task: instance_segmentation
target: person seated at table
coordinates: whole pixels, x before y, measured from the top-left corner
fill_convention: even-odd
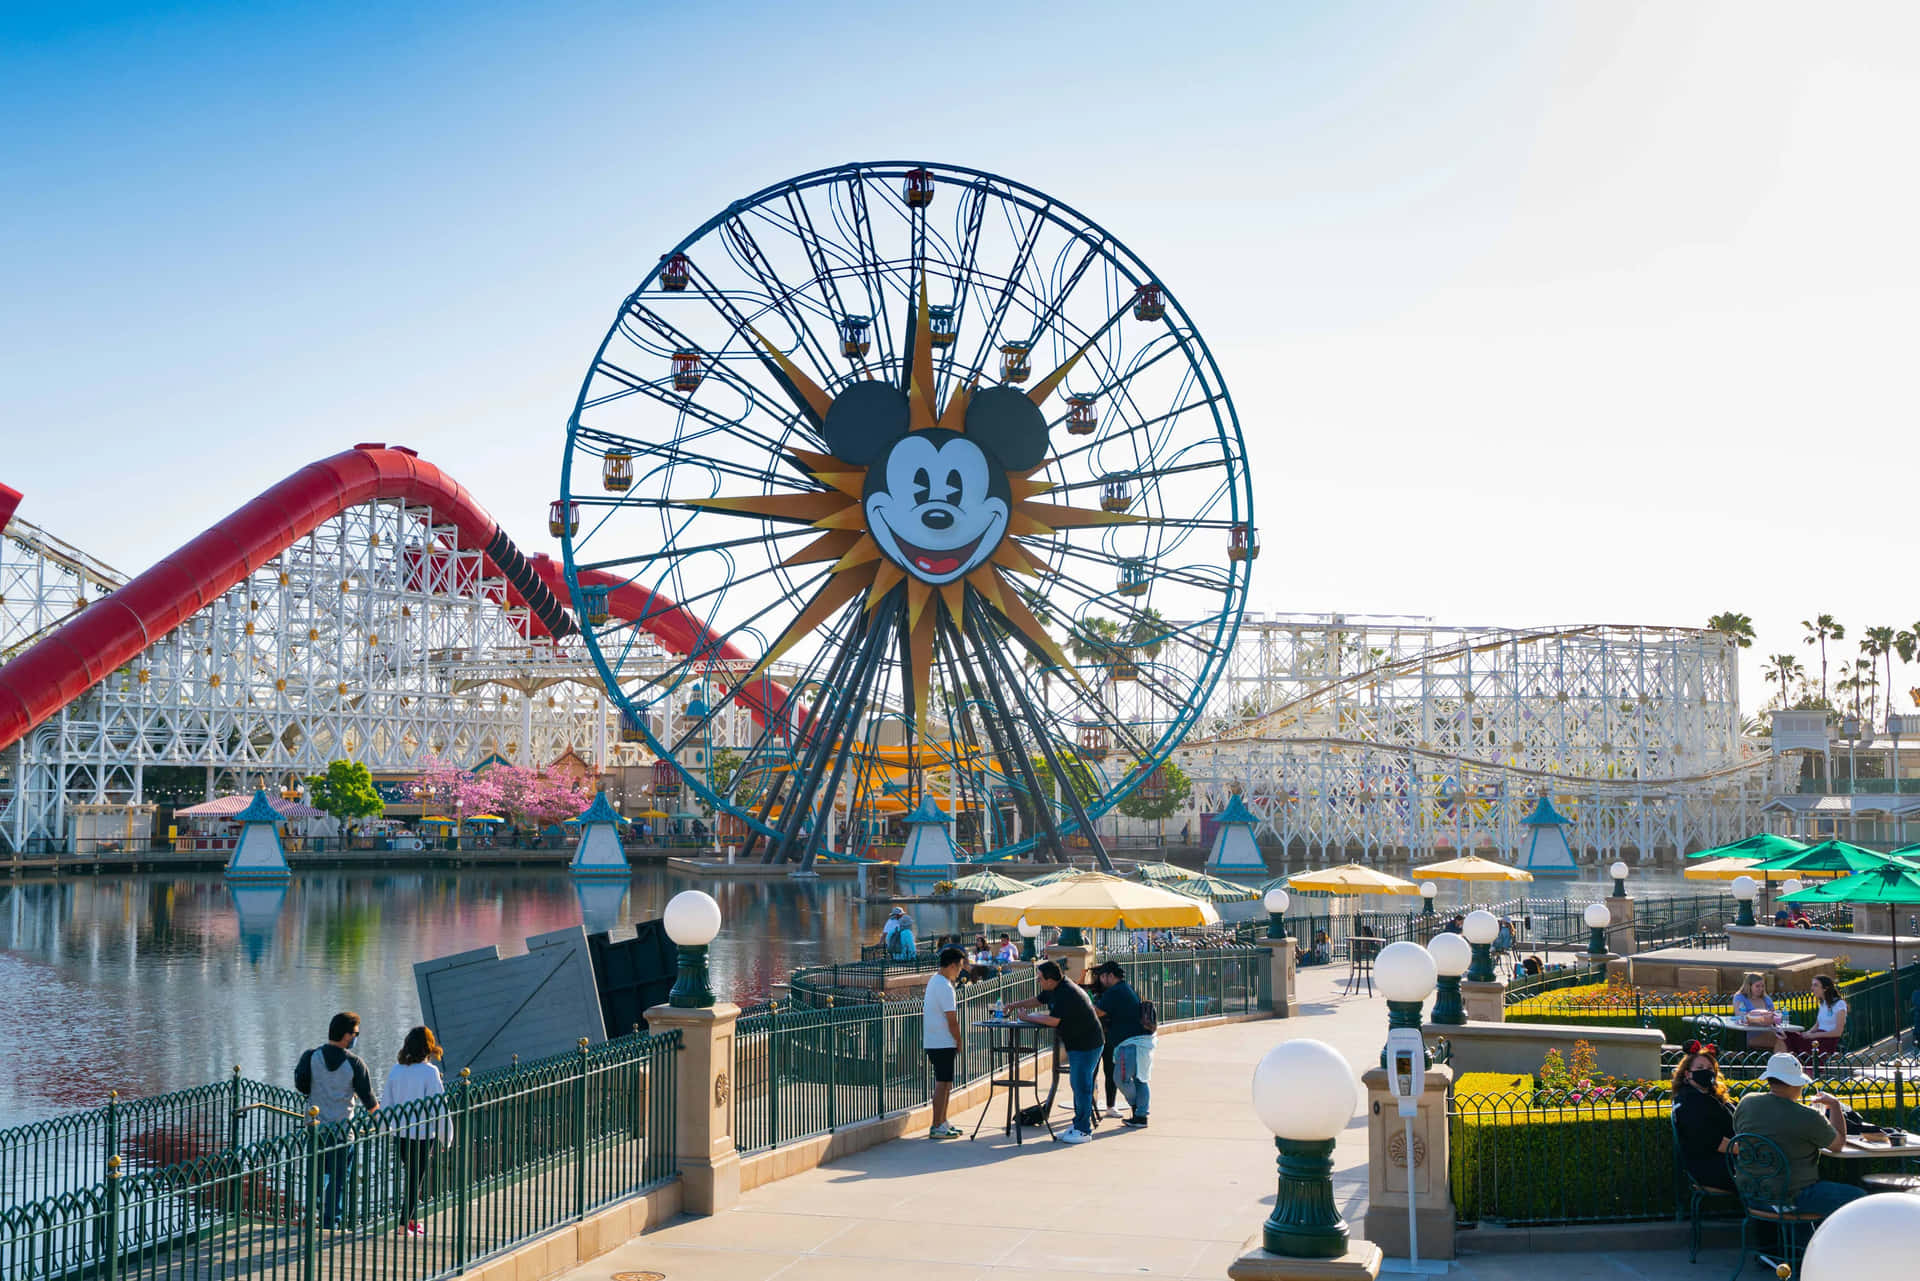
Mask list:
[[[1331,960],[1331,947],[1329,937],[1326,931],[1315,931],[1309,946],[1301,950],[1297,957],[1297,963],[1302,966],[1323,965],[1329,964]]]
[[[1000,937],[998,946],[994,954],[995,963],[999,965],[1010,965],[1016,963],[1019,957],[1018,949],[1008,933],[1003,933]]]
[[[1787,1190],[1797,1211],[1825,1216],[1868,1192],[1866,1188],[1819,1179],[1819,1157],[1822,1152],[1839,1153],[1845,1146],[1845,1119],[1841,1103],[1828,1093],[1815,1094],[1804,1107],[1800,1100],[1810,1080],[1792,1053],[1772,1054],[1761,1076],[1768,1089],[1747,1094],[1735,1109],[1734,1124],[1735,1135],[1754,1134],[1769,1139],[1780,1148],[1789,1165]]]
[[[1536,976],[1542,973],[1544,968],[1541,958],[1537,956],[1528,956],[1522,964],[1522,972],[1528,976]]]
[[[1732,1001],[1735,1022],[1743,1026],[1772,1029],[1780,1020],[1777,1010],[1765,989],[1765,978],[1757,973],[1747,973]]]
[[[1776,910],[1775,917],[1773,923],[1776,928],[1789,928],[1792,924],[1792,917],[1790,911],[1783,906]]]
[[[998,971],[993,952],[985,935],[976,936],[970,959],[972,979],[979,980],[995,977]]]
[[[1730,1152],[1734,1112],[1732,1100],[1717,1069],[1718,1046],[1689,1040],[1685,1054],[1675,1068],[1671,1085],[1673,1103],[1671,1111],[1683,1166],[1696,1184],[1708,1190],[1731,1193],[1734,1189]]]
[[[1811,1030],[1804,1035],[1789,1032],[1785,1036],[1788,1048],[1798,1053],[1813,1051],[1819,1054],[1830,1054],[1838,1051],[1848,1016],[1848,1002],[1840,998],[1836,981],[1829,975],[1818,975],[1812,981],[1812,992],[1815,998],[1815,1021]]]

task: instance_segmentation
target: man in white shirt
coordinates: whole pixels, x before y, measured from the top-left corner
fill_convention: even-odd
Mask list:
[[[949,946],[938,957],[939,968],[928,980],[923,1000],[923,1047],[933,1069],[934,1079],[931,1100],[933,1116],[929,1137],[935,1140],[958,1138],[962,1132],[947,1121],[948,1104],[954,1078],[955,1061],[960,1041],[960,1030],[955,983],[965,962],[965,954],[960,948]]]
[[[1012,940],[1010,935],[1003,933],[1000,937],[999,946],[995,954],[995,962],[1000,965],[1011,965],[1017,963],[1019,956],[1018,950]]]

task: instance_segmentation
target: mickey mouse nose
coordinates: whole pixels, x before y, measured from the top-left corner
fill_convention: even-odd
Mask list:
[[[934,509],[923,513],[920,520],[927,528],[935,530],[946,530],[952,526],[955,518],[952,513],[939,509]]]

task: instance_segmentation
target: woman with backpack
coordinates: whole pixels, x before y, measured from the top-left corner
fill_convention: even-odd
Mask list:
[[[1121,966],[1110,960],[1096,968],[1095,975],[1102,988],[1095,1002],[1114,1053],[1110,1081],[1116,1081],[1127,1099],[1133,1114],[1123,1123],[1136,1129],[1149,1125],[1152,1056],[1157,1030],[1157,1014],[1151,1002],[1142,1001],[1128,984]]]

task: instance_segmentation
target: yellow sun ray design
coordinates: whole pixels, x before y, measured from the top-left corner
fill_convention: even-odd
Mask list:
[[[933,584],[901,567],[870,532],[865,502],[870,467],[817,451],[791,447],[784,452],[807,478],[782,493],[681,500],[677,505],[698,510],[805,525],[822,532],[780,563],[786,566],[831,562],[827,582],[805,605],[750,675],[755,675],[852,603],[872,615],[902,582],[907,584],[902,622],[911,702],[908,714],[923,735],[930,733],[930,683],[941,619],[963,626],[970,594],[996,614],[1027,644],[1044,653],[1077,683],[1085,685],[1072,662],[1007,579],[1007,573],[1046,577],[1054,568],[1021,540],[1049,538],[1059,530],[1136,523],[1141,517],[1037,499],[1056,488],[1041,477],[1051,463],[1006,471],[1009,500],[1005,534],[981,563],[956,579]],[[944,405],[937,404],[926,280],[919,280],[903,378],[909,434],[934,430],[964,435],[968,410],[976,395],[977,374],[955,384]],[[762,335],[749,328],[765,363],[816,430],[824,424],[835,400]],[[1043,406],[1090,347],[1083,346],[1026,393],[1033,406]],[[865,380],[880,380],[881,372],[869,364],[860,371]]]

